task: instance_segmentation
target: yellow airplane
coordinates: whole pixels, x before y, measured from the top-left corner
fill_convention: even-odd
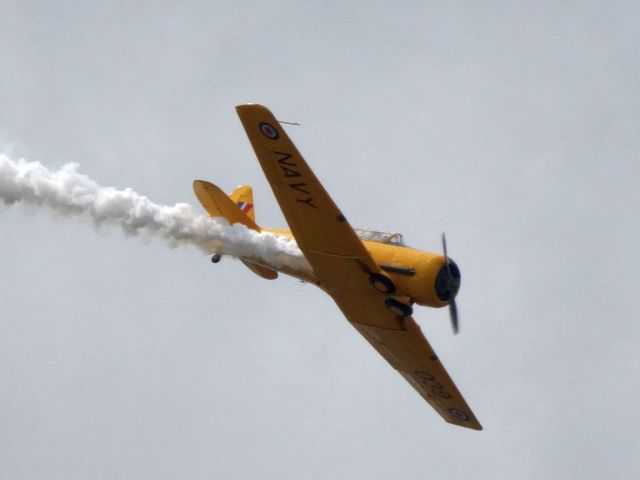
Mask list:
[[[333,201],[272,113],[264,105],[247,104],[236,107],[238,115],[289,226],[291,230],[264,229],[256,225],[251,186],[240,186],[229,197],[215,185],[201,180],[194,181],[194,193],[211,217],[225,217],[230,224],[240,223],[251,229],[295,239],[312,269],[297,269],[260,263],[250,258],[241,259],[255,274],[270,280],[278,278],[278,271],[317,285],[331,296],[348,320],[383,357],[388,361],[447,422],[476,430],[483,429],[412,317],[412,304],[434,307],[449,306],[454,333],[458,328],[455,298],[460,286],[460,272],[457,266],[447,255],[444,234],[443,239],[444,255],[416,250],[406,246],[400,234],[354,229]],[[220,261],[220,253],[214,253],[213,262]]]

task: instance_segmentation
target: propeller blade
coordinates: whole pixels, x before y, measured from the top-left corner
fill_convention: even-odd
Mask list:
[[[457,306],[455,301],[455,297],[452,296],[449,305],[449,310],[452,327],[454,334],[457,334],[459,331],[459,326]],[[454,282],[453,276],[451,272],[450,263],[447,251],[446,236],[444,232],[442,234],[442,243],[445,260],[450,282]]]
[[[442,234],[442,242],[444,254],[447,264],[448,266],[448,257],[447,253],[446,236],[444,232]]]
[[[449,305],[449,309],[451,322],[454,334],[458,334],[459,330],[458,315],[455,299],[452,299]]]

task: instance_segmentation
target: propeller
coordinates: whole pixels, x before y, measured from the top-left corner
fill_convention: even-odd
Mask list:
[[[450,287],[451,297],[449,303],[449,310],[452,327],[454,334],[459,333],[459,328],[458,313],[455,299],[460,283],[459,270],[457,279],[452,272],[451,266],[453,262],[448,257],[445,233],[442,233],[442,244],[446,265],[446,269],[448,280],[447,282]],[[458,270],[456,265],[454,264],[456,270]]]

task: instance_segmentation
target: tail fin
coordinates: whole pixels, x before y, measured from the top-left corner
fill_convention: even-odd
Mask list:
[[[193,185],[194,191],[199,201],[211,217],[223,217],[231,224],[240,223],[255,231],[261,231],[260,227],[255,223],[252,188],[249,186],[241,186],[235,189],[229,197],[220,188],[209,182],[200,180],[194,180]],[[266,279],[272,280],[278,277],[278,273],[274,270],[265,266],[254,263],[252,261],[241,259],[242,262],[251,270],[259,276]]]
[[[227,196],[220,188],[209,182],[200,180],[195,180],[193,184],[194,191],[198,199],[210,216],[215,217],[224,217],[230,224],[239,223],[243,224],[249,228],[258,231],[262,229],[255,223],[253,209],[252,191],[251,187],[239,187],[233,192],[231,197]],[[244,208],[239,207],[239,203],[243,204]]]
[[[255,213],[254,208],[252,186],[241,185],[234,190],[229,196],[229,197],[251,220],[255,222]]]

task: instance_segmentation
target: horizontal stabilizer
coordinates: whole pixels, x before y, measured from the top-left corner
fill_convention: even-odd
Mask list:
[[[274,270],[252,262],[245,259],[240,260],[252,271],[259,276],[265,279],[269,280],[273,280],[278,278],[278,272]]]

